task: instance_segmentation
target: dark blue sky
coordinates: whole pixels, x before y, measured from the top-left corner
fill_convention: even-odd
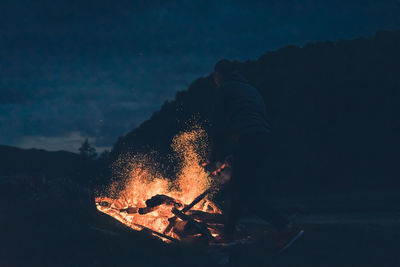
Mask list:
[[[177,91],[186,89],[195,78],[209,74],[217,60],[223,57],[242,60],[256,59],[267,51],[291,44],[302,45],[310,41],[351,39],[361,36],[371,36],[379,29],[400,29],[400,0],[320,0],[221,1],[215,0],[193,1],[131,0],[115,1],[95,0],[2,0],[0,4],[0,144],[56,150],[61,149],[75,151],[86,136],[100,149],[111,146],[119,135],[123,135],[144,121],[168,99],[172,99]]]

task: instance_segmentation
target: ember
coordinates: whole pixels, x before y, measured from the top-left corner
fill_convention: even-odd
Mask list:
[[[208,240],[220,236],[218,231],[222,223],[222,214],[218,207],[210,200],[211,186],[211,179],[200,163],[205,161],[205,153],[207,145],[207,135],[203,129],[196,127],[190,131],[179,134],[173,139],[172,146],[176,156],[180,159],[182,163],[176,180],[172,182],[161,175],[156,164],[152,164],[149,155],[136,155],[128,159],[124,158],[123,162],[127,163],[122,169],[127,178],[122,187],[116,182],[110,186],[110,193],[118,196],[113,198],[107,197],[96,197],[97,209],[115,218],[135,230],[148,232],[166,242],[194,240],[201,238]]]

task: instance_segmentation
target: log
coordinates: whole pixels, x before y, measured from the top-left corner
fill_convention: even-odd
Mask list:
[[[159,194],[152,197],[145,202],[147,207],[155,207],[160,205],[165,204],[177,207],[181,207],[183,205],[179,201],[173,198],[166,195]]]
[[[140,208],[139,207],[138,212],[141,216],[142,215],[149,213],[155,210],[156,208],[157,210],[157,206],[154,207],[150,207]]]
[[[146,207],[144,208],[140,208],[138,209],[138,213],[142,215],[149,213],[153,211],[159,206],[163,204],[170,205],[176,207],[180,207],[184,206],[177,200],[171,197],[165,195],[159,194],[152,197],[144,202],[146,203]]]
[[[207,189],[207,190],[194,199],[190,204],[184,207],[181,211],[183,213],[184,213],[191,209],[192,208],[198,203],[207,195],[211,192],[211,189]]]
[[[181,211],[174,207],[173,209],[172,207],[172,212],[174,215],[182,220],[186,221],[192,225],[199,230],[203,237],[209,240],[210,240],[213,238],[210,232],[205,224],[195,221],[194,219],[189,216],[185,214]]]
[[[139,208],[135,207],[130,207],[122,209],[118,210],[121,212],[125,212],[129,214],[135,214],[139,212]]]
[[[196,205],[198,203],[207,195],[211,192],[211,189],[208,189],[205,191],[197,197],[188,205],[183,208],[180,212],[184,214],[186,212]],[[169,223],[163,233],[166,234],[170,232],[176,222],[176,216],[169,218]]]

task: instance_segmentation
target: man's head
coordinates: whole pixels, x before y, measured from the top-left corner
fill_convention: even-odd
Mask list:
[[[235,64],[230,61],[225,59],[220,59],[216,64],[214,70],[214,81],[217,86],[220,86],[222,82],[228,78],[232,73],[236,71],[235,66]]]

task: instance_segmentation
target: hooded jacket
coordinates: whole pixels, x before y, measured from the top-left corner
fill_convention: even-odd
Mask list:
[[[231,152],[229,147],[232,147],[241,137],[256,134],[260,135],[265,134],[266,136],[272,131],[267,116],[266,107],[263,98],[257,89],[250,85],[244,77],[237,73],[233,73],[226,79],[222,83],[217,89],[214,124],[214,149],[213,158],[221,159],[221,154],[226,154]]]

